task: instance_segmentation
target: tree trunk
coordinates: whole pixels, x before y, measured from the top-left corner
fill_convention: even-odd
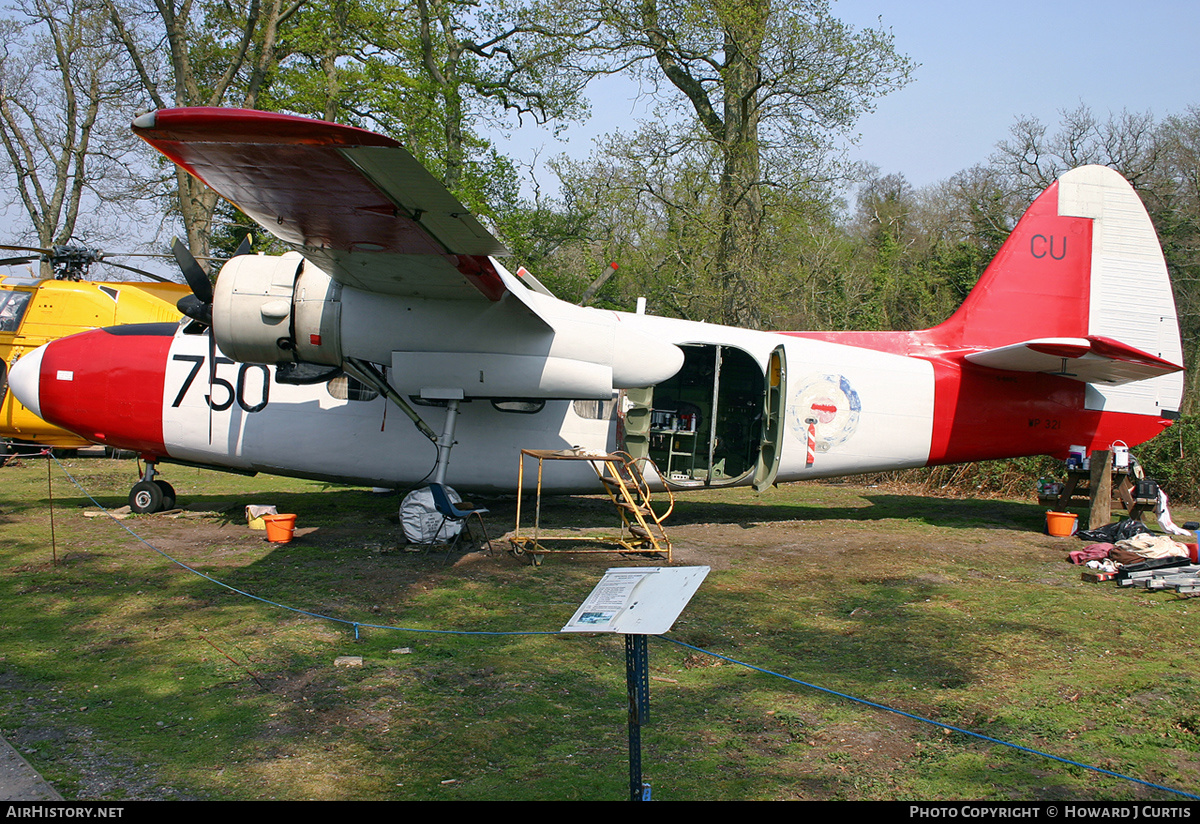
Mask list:
[[[722,21],[725,34],[725,61],[723,69],[723,139],[720,146],[722,165],[719,190],[720,204],[720,236],[715,264],[719,282],[721,321],[737,325],[753,325],[756,321],[753,308],[757,303],[754,293],[761,261],[760,245],[762,222],[761,166],[759,138],[759,85],[761,49],[769,7],[767,0],[753,0],[747,3],[733,3],[731,8],[722,8]]]
[[[427,75],[434,85],[443,106],[443,134],[446,146],[442,182],[453,193],[461,183],[465,164],[465,153],[463,123],[463,99],[459,89],[462,81],[459,72],[464,47],[457,39],[454,22],[445,6],[436,0],[432,7],[428,0],[418,0],[422,58]],[[434,38],[440,38],[445,49],[444,55],[439,50]]]
[[[152,76],[142,55],[140,45],[124,22],[117,6],[110,0],[108,7],[109,14],[147,92],[158,107],[177,106],[219,106],[238,91],[234,85],[243,77],[251,46],[256,45],[248,78],[239,96],[243,106],[254,108],[276,65],[279,26],[303,5],[304,0],[294,0],[285,8],[282,0],[271,0],[264,10],[259,0],[250,0],[245,7],[240,31],[230,32],[236,39],[237,45],[222,72],[208,87],[203,85],[191,62],[193,11],[190,0],[155,0],[154,7],[162,23],[168,46],[171,94],[163,95],[158,78]],[[210,250],[209,236],[217,196],[181,169],[176,169],[177,203],[190,250],[197,257],[207,257]]]

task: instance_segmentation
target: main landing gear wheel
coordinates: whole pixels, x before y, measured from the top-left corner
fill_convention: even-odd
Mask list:
[[[176,501],[176,494],[174,489],[168,482],[160,480],[142,481],[134,485],[129,496],[129,504],[132,512],[142,514],[147,514],[174,509]]]
[[[129,505],[132,512],[143,514],[153,513],[163,511],[164,491],[157,481],[141,481],[134,485],[129,496]]]

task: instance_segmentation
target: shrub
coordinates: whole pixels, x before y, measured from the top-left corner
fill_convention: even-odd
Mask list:
[[[1034,498],[1038,479],[1043,476],[1062,479],[1064,472],[1063,462],[1044,456],[915,469],[865,476],[865,482],[895,484],[919,487],[929,493],[956,496],[992,496],[1014,498]],[[1146,476],[1155,479],[1174,503],[1200,505],[1200,416],[1185,415],[1157,437],[1131,451],[1142,466]]]
[[[1146,476],[1156,479],[1172,501],[1191,504],[1200,503],[1200,491],[1196,482],[1200,475],[1200,415],[1184,415],[1168,429],[1152,440],[1137,447],[1133,453],[1144,469]]]
[[[959,497],[984,497],[1035,498],[1038,478],[1044,476],[1061,476],[1063,465],[1061,461],[1043,456],[1030,457],[931,467],[865,476],[867,482],[916,486],[929,493]]]

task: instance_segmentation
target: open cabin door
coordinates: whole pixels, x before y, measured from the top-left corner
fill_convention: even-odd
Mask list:
[[[654,390],[653,386],[652,387],[624,390],[622,404],[624,411],[620,418],[622,426],[618,436],[619,447],[635,459],[644,458],[649,455],[650,427]]]
[[[786,372],[782,346],[772,352],[765,374],[754,357],[740,348],[711,344],[683,344],[685,359],[681,370],[669,380],[652,387],[625,391],[621,447],[635,458],[646,456],[654,460],[665,483],[677,488],[730,485],[751,479],[758,489],[772,484],[778,467],[782,442]]]
[[[755,491],[761,491],[773,484],[777,475],[782,451],[786,397],[786,360],[783,346],[779,346],[772,352],[768,363],[764,396],[762,439],[753,481]]]

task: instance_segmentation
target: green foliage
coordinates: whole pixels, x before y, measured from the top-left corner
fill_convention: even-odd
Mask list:
[[[476,215],[495,222],[511,211],[518,190],[514,164],[495,150],[486,132],[503,124],[507,112],[517,112],[541,122],[572,119],[583,113],[579,82],[567,71],[553,71],[564,46],[536,32],[525,9],[497,3],[481,11],[476,3],[461,0],[367,3],[356,0],[324,0],[305,4],[281,38],[282,59],[264,101],[266,106],[373,129],[397,138]]]
[[[250,236],[252,244],[251,251],[256,253],[279,254],[285,253],[289,249],[271,235],[234,205],[224,200],[217,202],[209,237],[210,251],[218,261],[230,258],[238,248],[246,236]],[[220,264],[209,263],[206,268],[215,276]]]
[[[1038,479],[1044,477],[1063,477],[1062,461],[1044,456],[923,468],[868,476],[868,480],[909,485],[925,490],[929,493],[962,496],[986,495],[1012,497],[1028,496],[1036,487]],[[1192,506],[1200,505],[1200,430],[1200,416],[1184,415],[1158,436],[1134,449],[1133,453],[1147,477],[1156,480],[1173,503]]]
[[[947,303],[951,309],[958,306],[967,296],[990,261],[985,249],[966,241],[938,243],[927,263],[929,273],[933,282],[943,284],[947,290]]]
[[[1156,479],[1172,501],[1193,504],[1200,503],[1200,415],[1188,414],[1175,421],[1172,426],[1150,441],[1135,448],[1134,454],[1142,465],[1147,476]]]
[[[589,249],[580,251],[595,260],[598,245],[628,244],[619,255],[605,254],[635,272],[637,292],[649,298],[656,311],[692,319],[759,327],[769,325],[777,310],[792,314],[780,299],[800,286],[784,252],[796,243],[780,229],[795,208],[804,206],[838,173],[833,146],[878,97],[905,84],[912,64],[894,49],[890,33],[883,28],[858,31],[835,18],[825,0],[775,6],[756,0],[633,3],[619,0],[596,7],[546,1],[545,19],[560,32],[578,29],[576,50],[590,72],[601,73],[630,67],[646,77],[669,117],[643,124],[633,136],[608,139],[589,164],[570,167],[566,187],[587,193],[580,201],[596,205]],[[619,193],[621,206],[646,215],[631,222],[612,212],[613,196]]]

